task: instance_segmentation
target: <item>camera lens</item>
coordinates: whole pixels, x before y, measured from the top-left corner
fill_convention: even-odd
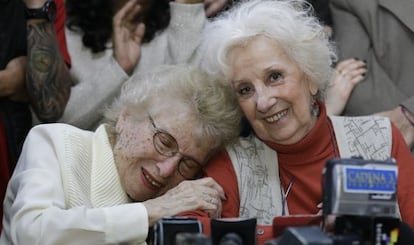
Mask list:
[[[236,233],[230,232],[232,233],[228,233],[223,236],[219,243],[221,245],[243,245],[243,239]]]
[[[174,244],[179,245],[211,245],[211,240],[201,233],[193,233],[185,232],[181,232],[177,234],[175,238],[176,243]]]

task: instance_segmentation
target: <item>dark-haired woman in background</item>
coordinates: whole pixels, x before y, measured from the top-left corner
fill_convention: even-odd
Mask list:
[[[103,0],[93,0],[89,1],[73,0],[67,0],[66,2],[67,16],[67,26],[69,30],[77,33],[81,32],[83,45],[88,48],[94,53],[99,53],[109,48],[113,45],[110,43],[113,29],[112,22],[112,18],[118,10],[119,10],[124,6],[127,1]],[[156,32],[164,30],[168,26],[170,19],[170,0],[158,0],[156,5],[147,0],[145,1],[141,0],[139,5],[146,10],[140,12],[142,16],[140,20],[145,24],[145,33],[142,41],[143,43],[150,42],[154,37]]]
[[[195,0],[156,0],[119,0],[94,0],[90,1],[76,0],[66,0],[68,17],[67,30],[68,49],[72,59],[72,75],[77,83],[72,89],[71,95],[63,117],[59,120],[85,129],[95,129],[103,117],[102,112],[118,93],[120,88],[132,73],[146,71],[159,65],[166,64],[194,63],[197,59],[196,51],[206,19],[212,12],[224,8],[229,0],[215,0],[211,1]]]

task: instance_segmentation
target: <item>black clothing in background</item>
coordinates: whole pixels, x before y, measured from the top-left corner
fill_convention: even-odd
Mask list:
[[[332,19],[330,10],[329,5],[329,0],[308,0],[308,1],[313,7],[315,11],[315,13],[319,20],[325,25],[332,26]]]
[[[8,63],[14,58],[26,55],[27,41],[26,22],[24,12],[24,3],[20,0],[0,0],[0,70],[4,70]],[[0,120],[2,120],[4,124],[7,137],[7,142],[9,150],[9,155],[11,163],[10,170],[11,172],[13,170],[19,155],[25,138],[32,125],[30,109],[28,103],[22,103],[10,101],[8,98],[0,98]]]

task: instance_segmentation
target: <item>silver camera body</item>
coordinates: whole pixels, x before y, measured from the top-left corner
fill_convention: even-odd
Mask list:
[[[383,161],[371,160],[365,160],[358,158],[349,158],[345,159],[333,159],[328,161],[323,172],[323,211],[324,215],[333,214],[338,216],[342,215],[379,217],[398,217],[399,213],[397,201],[397,187],[398,167],[393,159]]]

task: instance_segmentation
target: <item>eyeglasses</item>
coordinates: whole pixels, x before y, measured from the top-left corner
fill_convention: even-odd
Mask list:
[[[172,157],[179,153],[179,147],[177,142],[175,138],[170,134],[164,130],[161,129],[156,126],[151,116],[149,114],[149,119],[152,125],[155,130],[153,137],[153,143],[154,147],[158,153],[164,156],[168,157]],[[200,175],[202,171],[202,166],[199,162],[192,158],[181,154],[183,156],[180,160],[177,167],[178,172],[183,178],[188,179],[194,179]]]

